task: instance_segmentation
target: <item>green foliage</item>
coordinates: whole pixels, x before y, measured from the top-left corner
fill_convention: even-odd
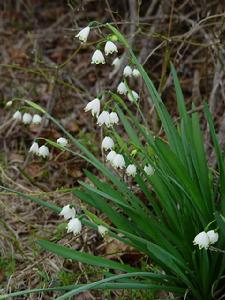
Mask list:
[[[101,174],[100,178],[89,172],[85,172],[90,183],[80,181],[80,188],[73,189],[73,193],[83,201],[105,214],[113,224],[109,229],[109,234],[130,245],[150,257],[158,267],[157,271],[153,270],[146,272],[128,265],[74,250],[54,243],[42,240],[38,242],[41,247],[63,257],[103,268],[107,271],[118,270],[125,272],[125,274],[114,275],[110,273],[101,280],[81,286],[76,286],[56,299],[66,299],[89,289],[120,288],[144,289],[169,291],[179,298],[203,300],[213,300],[212,290],[220,292],[219,282],[221,277],[225,275],[225,260],[222,251],[199,250],[193,243],[194,237],[201,231],[219,228],[219,240],[218,247],[223,249],[225,245],[224,224],[225,201],[224,158],[215,133],[212,118],[205,104],[205,112],[215,149],[218,165],[218,173],[210,169],[207,163],[207,158],[204,150],[203,137],[200,126],[198,113],[187,114],[183,95],[175,69],[171,63],[171,71],[174,82],[180,119],[178,125],[174,123],[152,82],[143,67],[138,62],[132,50],[123,36],[112,25],[107,26],[123,45],[128,48],[133,63],[140,72],[148,90],[164,129],[166,141],[160,138],[155,138],[145,124],[141,124],[118,95],[112,94],[119,117],[129,140],[125,141],[119,138],[117,133],[112,130],[112,134],[119,143],[119,147],[125,158],[126,162],[135,162],[138,167],[138,173],[135,177],[134,181],[140,188],[145,198],[145,202],[115,173],[99,160],[85,147],[69,133],[65,130],[61,124],[46,112],[47,117],[58,126],[69,139],[83,154],[76,153],[67,148],[63,149],[75,155],[80,156],[95,167]],[[25,198],[59,212],[60,208],[39,199],[24,195]],[[152,176],[148,176],[143,169],[146,162],[154,166],[155,171]],[[96,229],[96,225],[91,220],[91,213],[87,217],[83,217],[81,222]],[[27,99],[26,103],[38,110],[43,112],[42,108]],[[55,142],[48,141],[52,146],[59,147]]]

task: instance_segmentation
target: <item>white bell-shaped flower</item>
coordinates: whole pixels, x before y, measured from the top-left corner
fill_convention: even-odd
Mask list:
[[[137,78],[138,77],[140,77],[140,73],[138,69],[133,69],[132,74],[133,76]]]
[[[116,152],[112,150],[113,151],[110,151],[106,157],[106,160],[110,162],[111,163],[112,163],[114,159],[117,154]]]
[[[101,126],[104,124],[108,127],[112,126],[111,125],[110,115],[108,111],[102,111],[102,113],[98,116],[97,123],[100,127]]]
[[[94,64],[105,64],[105,59],[101,51],[100,50],[96,50],[93,55],[92,58],[92,59],[91,63]]]
[[[145,173],[149,176],[152,176],[153,175],[155,171],[153,167],[149,164],[145,166],[144,169]]]
[[[90,32],[90,27],[88,26],[84,28],[75,36],[78,37],[81,42],[85,43],[87,40],[88,36]]]
[[[211,230],[206,233],[209,239],[209,243],[212,244],[213,244],[217,242],[219,237],[218,233],[213,230]]]
[[[132,69],[128,64],[124,69],[123,74],[125,77],[129,77],[132,76]]]
[[[67,231],[68,233],[72,232],[75,236],[76,235],[80,233],[82,228],[82,225],[79,219],[77,218],[72,218],[68,223],[67,227]]]
[[[62,137],[61,137],[57,139],[57,144],[59,144],[61,146],[66,147],[68,144],[68,140],[66,138]]]
[[[105,137],[104,138],[102,142],[102,149],[109,150],[109,149],[111,150],[114,146],[114,142],[112,138],[107,136]]]
[[[120,83],[117,88],[117,92],[122,95],[126,95],[128,91],[126,86],[124,82],[120,82]]]
[[[70,207],[69,203],[68,205],[64,206],[59,214],[59,215],[64,217],[65,220],[69,220],[70,219],[75,218],[76,212],[74,208],[75,207]]]
[[[105,45],[104,52],[105,50],[105,55],[111,54],[115,52],[118,52],[117,47],[113,42],[109,41],[107,41]]]
[[[125,166],[125,161],[123,155],[119,154],[116,154],[116,155],[113,160],[112,163],[112,165],[116,168],[118,168],[123,169]]]
[[[36,114],[35,114],[32,119],[32,123],[38,125],[36,124],[40,124],[42,120],[42,117],[40,115]]]
[[[119,120],[119,118],[116,112],[111,112],[110,115],[110,121],[111,125],[116,124],[118,124]]]
[[[30,148],[29,151],[31,153],[38,155],[39,151],[39,146],[37,142],[33,142],[33,143]]]
[[[30,124],[32,121],[32,115],[28,113],[24,113],[22,118],[22,122],[25,124]]]
[[[200,250],[201,249],[204,248],[204,249],[208,249],[209,245],[210,245],[210,241],[208,236],[206,232],[204,231],[200,232],[195,238],[194,237],[193,244],[198,246]]]
[[[13,102],[14,101],[9,101],[6,103],[6,107],[8,107],[12,106]]]
[[[95,98],[95,99],[89,102],[86,106],[84,110],[85,110],[85,112],[91,111],[93,117],[94,115],[98,116],[100,112],[100,100],[97,98]]]
[[[101,236],[103,237],[107,234],[108,230],[105,226],[101,225],[98,226],[98,231]]]
[[[126,169],[126,173],[128,176],[132,176],[135,177],[137,173],[137,169],[135,165],[134,164],[130,164]]]
[[[48,157],[49,155],[49,150],[47,146],[44,145],[40,147],[38,153],[38,155],[43,157],[44,158]]]
[[[112,67],[113,65],[115,69],[118,69],[120,67],[121,63],[121,62],[120,58],[116,57],[113,61],[112,63]]]
[[[12,118],[17,121],[21,121],[22,119],[22,115],[20,111],[16,111],[13,115],[13,117]]]
[[[127,94],[128,99],[130,102],[134,102],[138,100],[139,99],[139,95],[134,91],[133,90],[130,92],[128,92],[128,96]]]

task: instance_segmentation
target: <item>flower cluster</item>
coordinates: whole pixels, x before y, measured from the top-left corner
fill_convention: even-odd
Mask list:
[[[68,221],[67,228],[67,232],[69,233],[73,233],[75,236],[81,232],[82,228],[82,224],[79,218],[77,217],[76,216],[76,211],[74,207],[72,207],[68,204],[69,205],[64,206],[60,212],[59,215],[63,217],[64,217],[65,220]],[[100,225],[97,227],[100,235],[103,237],[108,233],[108,229],[104,226]]]
[[[201,249],[208,249],[210,245],[211,245],[217,242],[219,237],[218,233],[213,230],[211,230],[207,232],[203,231],[201,232],[194,238],[193,243],[193,244],[198,246],[200,250]]]
[[[46,158],[50,155],[49,148],[45,145],[39,146],[37,142],[33,142],[33,143],[30,148],[29,151],[31,153],[41,157]],[[62,137],[61,137],[57,139],[57,144],[58,144],[63,147],[66,147],[68,144],[68,140],[66,138]]]
[[[33,117],[30,113],[26,113],[22,114],[18,109],[13,115],[12,118],[17,121],[22,121],[25,125],[32,124],[30,123],[37,125],[41,123],[42,121],[42,117],[40,115],[36,114],[33,115]]]

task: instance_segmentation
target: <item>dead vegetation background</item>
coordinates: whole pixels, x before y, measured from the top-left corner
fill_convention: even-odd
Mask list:
[[[61,134],[56,127],[46,122],[40,127],[27,127],[12,122],[12,115],[16,107],[6,108],[5,103],[13,97],[20,97],[30,99],[40,104],[63,123],[65,127],[95,153],[100,156],[98,141],[100,132],[83,111],[85,104],[93,98],[103,88],[114,89],[122,77],[114,73],[110,65],[98,68],[90,64],[90,59],[95,47],[93,43],[98,37],[98,31],[92,30],[89,46],[82,46],[74,37],[78,30],[93,20],[101,22],[112,22],[127,36],[136,54],[147,70],[175,119],[177,115],[172,81],[169,72],[169,62],[173,61],[179,74],[187,104],[192,111],[191,102],[195,104],[195,109],[201,112],[203,101],[208,101],[215,120],[220,142],[225,146],[225,134],[224,45],[225,4],[223,0],[153,1],[118,0],[80,1],[2,0],[0,4],[0,173],[1,184],[26,193],[32,193],[62,206],[68,203],[78,203],[68,190],[77,184],[77,180],[83,177],[83,169],[89,167],[85,162],[55,150],[51,154],[51,159],[45,162],[28,156],[28,150],[34,138],[40,136],[56,140]],[[0,195],[0,294],[26,288],[47,287],[57,284],[72,284],[76,282],[86,282],[97,279],[101,272],[91,267],[66,261],[51,254],[41,251],[34,242],[39,238],[53,239],[77,249],[89,251],[98,255],[110,255],[115,259],[119,257],[129,263],[144,263],[146,259],[124,246],[108,238],[104,240],[91,230],[86,229],[86,232],[77,238],[64,234],[65,227],[59,217],[44,209],[2,191]],[[161,134],[161,128],[154,110],[147,99],[148,95],[140,80],[135,88],[141,92],[141,106],[150,126],[157,134]],[[151,294],[118,292],[105,292],[101,294],[94,292],[84,294],[75,299],[153,299]],[[210,163],[215,164],[206,127],[203,119],[202,126],[206,129],[205,143]],[[55,294],[23,296],[17,299],[54,299]],[[120,47],[119,54],[123,59],[123,66],[127,63],[126,53]]]

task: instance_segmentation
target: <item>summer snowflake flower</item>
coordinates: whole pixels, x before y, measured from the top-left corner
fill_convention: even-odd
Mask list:
[[[137,78],[138,77],[140,76],[140,73],[138,69],[133,69],[132,75]]]
[[[205,248],[203,249],[208,249],[210,242],[209,238],[206,232],[204,231],[200,232],[194,239],[193,243],[194,245],[198,245],[199,249]]]
[[[68,144],[68,140],[66,138],[62,137],[61,137],[57,139],[57,144],[62,145],[60,146],[66,147]]]
[[[209,239],[209,243],[212,244],[216,243],[217,242],[219,237],[218,233],[213,230],[211,230],[207,232],[207,235]]]
[[[105,55],[111,54],[115,52],[118,52],[117,47],[113,42],[109,41],[107,41],[105,45],[104,52],[105,50]]]
[[[120,59],[117,57],[113,60],[112,65],[113,67],[114,65],[114,68],[118,69],[120,67],[121,63]]]
[[[109,116],[110,116],[110,121],[111,125],[116,124],[118,124],[119,120],[119,118],[116,112],[111,112]]]
[[[126,95],[126,94],[128,91],[126,86],[124,82],[120,82],[120,83],[117,88],[117,92],[122,95]]]
[[[36,124],[40,124],[42,120],[42,117],[40,115],[36,114],[33,116],[32,123],[38,125]]]
[[[112,165],[116,168],[118,168],[123,169],[125,166],[125,161],[123,155],[120,154],[116,154],[112,162]]]
[[[78,37],[81,42],[85,43],[87,40],[88,36],[90,32],[90,27],[88,26],[84,28],[75,36]]]
[[[37,142],[33,142],[33,143],[30,148],[29,151],[31,153],[38,155],[39,151],[39,146]]]
[[[30,124],[32,121],[32,115],[28,113],[24,113],[23,117],[22,118],[22,122],[25,124]]]
[[[112,126],[111,125],[110,115],[108,111],[102,111],[102,113],[98,116],[97,123],[100,127],[101,126],[104,124],[108,127]]]
[[[38,155],[43,157],[44,158],[48,157],[49,155],[49,150],[47,146],[44,145],[40,147],[38,153]]]
[[[13,115],[13,117],[12,117],[14,120],[21,121],[22,117],[22,115],[20,111],[16,111]]]
[[[65,220],[69,220],[70,219],[75,218],[76,212],[74,208],[75,207],[70,207],[69,203],[68,205],[64,206],[59,214],[59,215],[64,217]]]
[[[89,102],[86,106],[84,110],[85,110],[85,112],[91,111],[93,117],[94,115],[98,116],[100,112],[100,100],[97,98],[95,98],[95,99]]]
[[[123,74],[126,78],[127,77],[132,76],[132,71],[131,67],[127,65],[124,69]]]
[[[137,101],[139,98],[139,96],[135,91],[131,90],[133,91],[129,92],[127,96],[129,101],[132,102]]]
[[[6,103],[6,107],[8,107],[12,106],[13,101],[12,103],[12,101],[9,101]]]
[[[107,234],[108,230],[105,226],[99,225],[98,227],[98,231],[101,236],[103,237]]]
[[[67,226],[67,232],[69,233],[71,232],[75,235],[79,234],[81,232],[82,226],[82,225],[79,219],[77,218],[72,218],[69,222]]]
[[[112,163],[116,155],[117,155],[115,151],[111,150],[113,151],[110,151],[106,157],[106,160]]]
[[[145,173],[150,176],[152,176],[153,175],[155,170],[154,169],[150,164],[149,164],[145,166],[144,169]]]
[[[130,164],[126,169],[126,174],[129,176],[134,176],[132,177],[136,176],[137,172],[137,169],[135,165],[134,164]]]
[[[92,58],[92,62],[90,63],[95,64],[105,64],[105,59],[101,51],[100,50],[96,50],[93,55]]]
[[[103,139],[102,144],[102,149],[109,150],[109,149],[111,150],[114,146],[114,141],[109,137],[107,136]]]

